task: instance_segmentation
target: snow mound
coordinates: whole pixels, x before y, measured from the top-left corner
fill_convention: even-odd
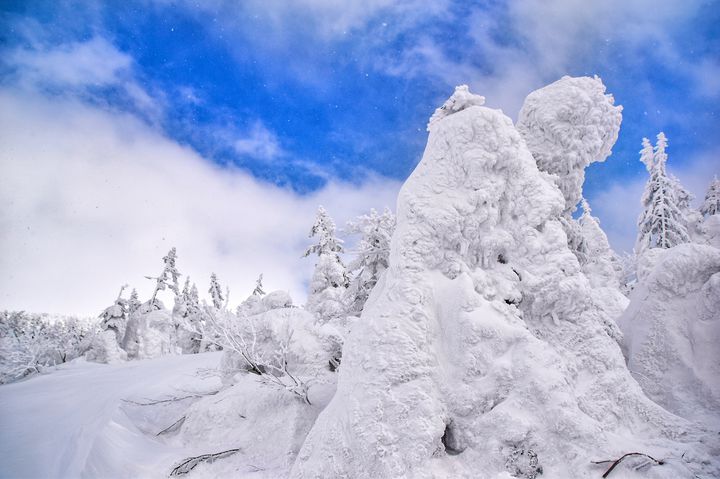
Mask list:
[[[473,106],[483,106],[485,103],[485,97],[470,93],[468,85],[460,85],[455,87],[455,91],[453,94],[440,108],[436,109],[430,119],[427,127],[429,132],[431,126],[433,123],[442,119],[449,115]]]
[[[599,78],[582,77],[576,78],[565,76],[559,80],[528,95],[518,116],[517,128],[541,170],[558,176],[557,183],[565,198],[565,210],[572,213],[581,198],[585,168],[594,162],[602,162],[610,155],[612,147],[617,139],[622,118],[622,106],[615,106],[613,96],[605,93],[605,87]]]
[[[684,244],[668,249],[655,249],[654,266],[631,295],[631,303],[618,322],[625,336],[629,368],[649,397],[667,409],[685,418],[720,425],[720,319],[720,250],[704,245]]]
[[[207,451],[217,452],[232,449],[241,449],[236,455],[213,464],[205,464],[193,470],[193,478],[245,477],[254,471],[261,477],[287,477],[288,472],[306,436],[323,406],[327,403],[332,392],[318,387],[312,390],[313,405],[308,405],[289,395],[260,383],[255,375],[246,374],[233,386],[214,396],[210,396],[192,405],[185,413],[186,418],[177,436],[173,440],[186,447],[196,447],[202,443]]]
[[[628,371],[618,344],[611,334],[612,320],[604,310],[594,307],[590,286],[569,246],[559,218],[568,205],[550,176],[540,170],[512,122],[499,111],[471,105],[453,114],[434,118],[423,159],[400,191],[397,210],[397,228],[392,240],[389,268],[372,292],[360,319],[354,324],[345,344],[336,394],[313,426],[294,464],[292,478],[337,477],[370,478],[393,477],[537,477],[589,477],[603,472],[590,461],[617,457],[639,449],[652,455],[679,459],[647,470],[645,477],[694,477],[691,468],[718,475],[718,463],[698,441],[718,441],[648,400]],[[587,131],[598,138],[590,153],[580,151],[576,140],[569,143],[568,154],[583,162],[603,155],[604,136],[589,121]],[[575,94],[582,110],[593,105],[581,79]],[[690,448],[697,459],[687,466],[679,457]],[[617,110],[590,108],[590,118]],[[557,116],[577,116],[569,106]]]

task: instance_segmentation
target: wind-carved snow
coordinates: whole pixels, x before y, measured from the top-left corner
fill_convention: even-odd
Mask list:
[[[528,95],[518,116],[517,128],[537,162],[539,169],[558,176],[557,183],[565,198],[565,211],[572,213],[581,199],[586,167],[595,162],[603,162],[609,156],[618,136],[622,115],[622,106],[615,106],[612,95],[605,94],[605,87],[599,78],[580,77],[576,78],[566,76],[561,79]]]
[[[390,267],[370,295],[362,315],[346,340],[336,394],[310,431],[291,472],[294,478],[467,477],[589,477],[605,471],[590,461],[617,457],[636,450],[672,460],[644,472],[644,477],[693,478],[692,469],[717,476],[717,438],[688,422],[670,414],[645,397],[626,367],[620,348],[609,330],[614,323],[605,310],[593,306],[590,285],[569,245],[560,218],[569,203],[550,175],[539,170],[522,137],[502,112],[471,104],[451,114],[434,115],[423,159],[401,190],[397,210],[397,228],[391,244]],[[590,138],[592,154],[576,148],[579,138],[568,143],[578,163],[599,157],[612,146],[613,138]],[[616,122],[616,109],[592,114],[609,114],[608,122]],[[574,193],[576,174],[563,191]],[[713,451],[698,442],[713,443]]]
[[[684,244],[668,249],[656,248],[653,267],[643,275],[639,285],[633,292],[630,305],[620,319],[619,323],[625,334],[629,367],[649,397],[670,411],[689,419],[720,425],[720,350],[717,345],[720,341],[720,250],[706,245]]]

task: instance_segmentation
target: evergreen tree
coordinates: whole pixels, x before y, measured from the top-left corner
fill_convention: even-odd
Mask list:
[[[395,216],[387,207],[382,214],[378,214],[376,210],[371,209],[370,214],[360,216],[355,220],[348,223],[347,232],[353,234],[361,234],[362,236],[358,244],[357,255],[348,266],[348,271],[356,273],[350,282],[347,294],[347,302],[350,314],[360,315],[369,296],[370,292],[378,281],[381,275],[389,266],[390,243],[395,226]]]
[[[320,206],[314,223],[309,234],[310,238],[317,238],[316,243],[310,246],[305,253],[305,257],[315,253],[318,258],[310,285],[310,289],[306,309],[314,313],[320,322],[326,322],[341,316],[345,313],[343,298],[343,292],[349,285],[349,281],[345,267],[338,254],[343,252],[342,242],[335,234],[335,224],[324,208]]]
[[[118,345],[121,344],[124,337],[127,326],[128,302],[121,296],[128,285],[123,285],[113,305],[105,309],[100,316],[101,320],[100,325],[103,330],[111,330],[115,332]]]
[[[168,254],[163,258],[164,266],[162,273],[157,277],[146,276],[147,279],[151,279],[156,281],[156,285],[151,299],[149,302],[152,309],[160,309],[156,296],[158,292],[167,289],[169,289],[175,293],[176,297],[180,294],[178,280],[180,275],[176,268],[176,261],[177,257],[176,252],[176,248],[172,247]]]
[[[262,279],[263,281],[263,273],[262,275],[261,273],[256,282],[256,286],[252,293],[252,295],[256,295],[261,296],[266,294],[263,288]]]
[[[224,304],[225,298],[222,292],[222,288],[218,282],[216,274],[212,272],[210,280],[210,287],[208,291],[211,296],[212,301],[213,305],[216,309],[222,309]]]
[[[700,208],[700,213],[704,216],[710,216],[720,214],[720,180],[715,176],[708,189],[703,203]]]
[[[667,174],[666,169],[667,155],[665,151],[667,140],[662,131],[658,136],[653,158],[652,165],[649,170],[650,176],[642,197],[643,210],[638,221],[639,232],[635,250],[638,254],[649,248],[669,248],[689,241],[689,236],[686,226],[686,219],[681,207],[686,200],[683,196],[679,182]],[[646,138],[643,142],[644,147],[641,154],[645,152]]]
[[[141,304],[138,297],[138,294],[135,288],[133,288],[130,297],[128,301],[128,315],[133,314],[140,308]]]
[[[640,153],[640,160],[645,166],[648,172],[652,171],[654,164],[654,150],[652,145],[648,138],[642,138],[642,148],[639,153]]]
[[[199,293],[197,287],[194,282],[191,288],[187,300],[188,309],[190,315],[195,316],[199,316],[201,309],[199,297]]]

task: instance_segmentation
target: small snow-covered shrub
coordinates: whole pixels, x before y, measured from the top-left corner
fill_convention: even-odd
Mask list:
[[[217,311],[208,319],[209,329],[224,352],[221,362],[221,371],[224,384],[233,384],[237,374],[255,374],[261,382],[286,390],[306,402],[310,402],[307,394],[309,382],[315,380],[323,373],[324,365],[328,364],[330,355],[322,340],[323,334],[316,326],[312,315],[299,308],[281,308],[250,316],[238,316],[225,311]]]

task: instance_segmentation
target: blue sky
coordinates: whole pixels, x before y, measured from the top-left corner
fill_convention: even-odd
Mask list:
[[[329,211],[342,220],[383,200],[393,206],[393,194],[419,161],[425,144],[427,119],[459,83],[465,83],[514,120],[526,94],[565,75],[599,75],[624,110],[620,137],[608,161],[589,167],[584,191],[617,249],[629,248],[645,172],[637,156],[641,138],[664,130],[670,141],[670,167],[690,189],[700,196],[713,173],[720,173],[720,116],[720,3],[716,1],[655,2],[650,0],[587,2],[569,0],[455,1],[318,0],[225,2],[211,1],[39,2],[3,2],[0,33],[0,84],[9,111],[16,107],[26,128],[47,125],[38,135],[57,129],[72,154],[72,161],[88,161],[106,181],[115,174],[99,159],[84,158],[83,141],[104,135],[83,132],[80,127],[90,117],[112,131],[112,154],[129,162],[158,153],[149,146],[133,150],[116,136],[130,135],[136,145],[163,143],[163,148],[179,148],[210,170],[219,184],[245,180],[260,192],[257,197],[239,197],[224,186],[215,187],[216,202],[271,203],[281,196],[307,206],[298,216],[308,222],[318,201],[330,202]],[[23,164],[16,171],[53,171],[69,157],[35,152],[15,135],[12,149],[4,151]],[[212,237],[220,262],[248,263],[219,229]],[[7,209],[4,220],[11,231],[23,231],[29,212],[46,211],[27,200],[27,210]],[[299,276],[288,275],[277,266],[278,287],[301,288]],[[170,184],[162,197],[199,195],[212,188],[203,186],[193,193]],[[29,244],[25,233],[4,236],[5,248]],[[101,226],[97,241],[121,236],[108,225]],[[168,246],[161,242],[144,252],[132,251],[144,259]],[[116,189],[136,197],[150,194],[125,184]],[[184,238],[175,227],[167,226],[166,243]],[[227,212],[245,226],[258,218]],[[43,226],[60,219],[51,212],[37,219]],[[185,169],[184,163],[167,158],[163,168]],[[251,283],[254,271],[237,280],[240,290]],[[87,228],[86,215],[66,217]],[[40,187],[15,183],[13,192]],[[329,193],[356,198],[353,202],[344,202]],[[132,228],[145,229],[143,221],[135,220]],[[19,295],[4,298],[11,303],[25,297]],[[288,237],[295,248],[303,240]],[[258,256],[275,256],[274,249]],[[88,183],[79,180],[73,191]],[[131,211],[139,205],[124,203]],[[34,196],[47,196],[47,188]],[[32,247],[45,251],[39,242]]]

